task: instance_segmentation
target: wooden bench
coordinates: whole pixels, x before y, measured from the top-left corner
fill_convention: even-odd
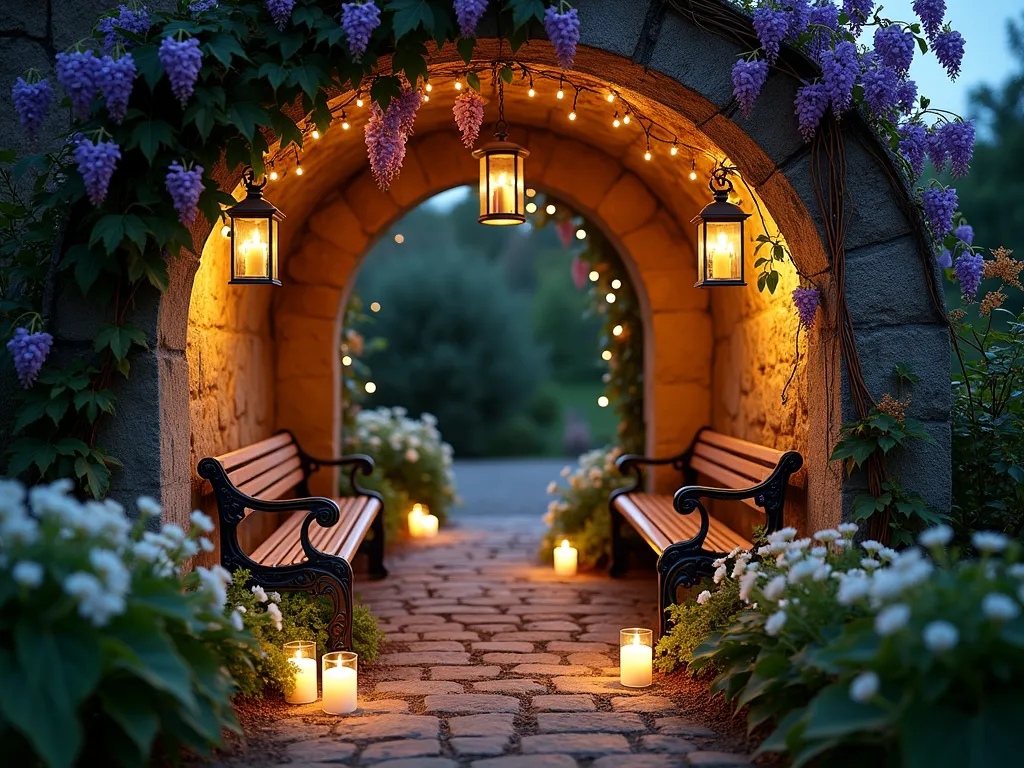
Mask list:
[[[384,532],[381,494],[361,488],[356,479],[357,474],[369,475],[375,468],[371,457],[353,454],[335,459],[318,459],[303,452],[291,432],[282,432],[270,438],[218,457],[201,459],[197,473],[208,481],[219,510],[221,562],[227,570],[249,569],[252,581],[269,590],[304,591],[332,598],[335,614],[327,629],[331,650],[352,649],[352,569],[350,563],[370,530],[374,537],[367,543],[371,577],[382,578],[388,574],[383,564]],[[351,485],[357,496],[333,499],[309,496],[308,476],[323,466],[351,466]],[[252,554],[245,554],[238,541],[237,526],[252,512],[292,513]],[[319,527],[311,531],[314,520]]]
[[[612,576],[622,576],[626,571],[628,554],[621,526],[627,520],[660,557],[657,564],[660,624],[662,635],[668,630],[665,608],[676,601],[678,587],[693,587],[716,570],[711,563],[736,548],[748,549],[752,546],[749,540],[709,514],[701,499],[740,501],[764,513],[766,534],[781,528],[786,493],[792,475],[802,467],[803,457],[795,451],[782,452],[715,432],[704,427],[686,451],[670,458],[651,458],[633,455],[622,455],[616,462],[621,473],[634,475],[634,483],[611,493],[609,503],[612,531]],[[669,465],[681,473],[684,485],[671,496],[643,493],[642,468],[646,465]],[[696,486],[698,474],[716,483],[719,487]],[[689,516],[696,510],[700,518]]]

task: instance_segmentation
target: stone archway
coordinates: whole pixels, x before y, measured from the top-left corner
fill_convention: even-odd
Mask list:
[[[827,269],[809,154],[796,129],[791,104],[797,81],[773,72],[751,116],[742,118],[732,100],[727,63],[739,52],[738,47],[655,2],[649,15],[643,6],[582,2],[583,36],[576,68],[584,75],[631,92],[658,120],[675,121],[694,139],[735,162],[788,242],[802,271],[818,275]],[[905,456],[901,470],[938,509],[949,504],[949,392],[943,384],[948,360],[948,341],[944,327],[920,286],[938,274],[926,271],[917,221],[908,213],[907,197],[879,146],[853,118],[843,124],[847,140],[847,193],[851,214],[847,240],[847,299],[861,350],[866,381],[876,398],[889,387],[894,362],[908,362],[922,375],[918,413],[937,442]],[[185,509],[190,491],[190,431],[183,415],[188,412],[187,311],[197,264],[183,259],[173,270],[172,287],[160,304],[154,365],[159,378],[145,383],[153,392],[130,407],[157,419],[160,426],[160,469],[145,461],[121,487],[160,491],[172,508]],[[835,522],[850,492],[827,466],[827,451],[839,421],[850,416],[848,390],[834,341],[834,307],[827,306],[809,347],[807,421],[808,475],[819,480],[810,488],[811,526]],[[297,260],[285,268],[292,285],[273,298],[261,293],[230,300],[247,316],[252,339],[266,338],[268,331],[281,340],[288,332],[286,317],[309,317],[312,310],[324,351],[335,342],[337,303],[345,286],[327,285],[316,264],[322,253]],[[378,210],[378,223],[359,204],[373,196],[370,176],[348,171],[363,152],[357,147],[324,156],[323,167],[331,171],[302,190],[280,186],[293,222],[308,220],[315,236],[314,211],[330,189],[346,183],[346,200],[367,241],[396,214]],[[689,233],[681,225],[697,210],[695,193],[686,192],[679,173],[637,169],[642,162],[627,142],[619,145],[624,167],[643,181],[684,239]],[[259,425],[261,429],[283,424],[294,402],[324,403],[324,379],[295,378],[287,395],[274,397],[273,418]],[[745,313],[746,294],[742,300],[712,299],[711,324],[717,330]],[[426,194],[416,191],[416,174],[408,169],[391,193],[396,211]],[[552,66],[551,46],[534,41],[520,56],[537,67]],[[292,229],[285,244],[290,254],[303,252],[305,241]],[[278,372],[292,367],[285,345],[274,353]],[[688,292],[692,283],[658,282],[660,290]],[[445,48],[434,57],[438,67],[456,60],[454,51]],[[493,41],[481,40],[477,50],[483,60],[495,48]],[[552,173],[571,173],[569,163],[555,161]],[[547,124],[552,135],[566,135],[566,126]],[[729,370],[720,354],[713,370]],[[253,359],[266,360],[265,350],[254,350]],[[739,415],[724,408],[735,428]],[[238,419],[225,409],[217,418]],[[287,379],[274,373],[276,389]],[[218,248],[216,232],[206,247]],[[237,180],[223,178],[226,189]]]

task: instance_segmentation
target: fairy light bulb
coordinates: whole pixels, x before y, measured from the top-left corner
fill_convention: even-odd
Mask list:
[[[457,80],[456,80],[454,84],[454,87],[456,91],[461,91],[463,86],[462,85],[461,81]]]
[[[623,118],[623,123],[626,125],[630,124],[631,120],[630,113],[626,112]]]
[[[618,337],[622,335],[623,331],[623,327],[620,323],[619,325],[614,326],[612,332],[613,336]]]
[[[569,121],[574,121],[577,119],[577,115],[575,111],[571,111],[568,116]]]
[[[301,176],[304,174],[304,170],[302,166],[301,161],[297,161],[296,167],[295,169],[296,175]]]
[[[432,84],[428,82],[427,82],[425,86],[425,91],[428,93],[432,92],[433,88]]]
[[[602,395],[597,398],[598,407],[604,408],[609,405],[609,400],[607,396]]]
[[[553,204],[548,204],[545,209],[547,214],[550,215],[554,215],[556,211],[556,206]]]
[[[527,212],[532,214],[537,212],[538,208],[536,203],[532,201],[526,204],[525,208]]]
[[[614,303],[616,299],[616,297],[614,293],[610,292],[606,294],[606,302],[610,304]]]
[[[605,361],[610,361],[612,357],[612,352],[609,350],[604,350],[601,354],[602,359]]]
[[[615,100],[615,95],[616,94],[609,92],[606,97],[607,102],[612,104]]]
[[[616,290],[620,288],[621,288],[622,284],[621,280],[616,278],[611,283],[611,287]]]
[[[317,129],[313,129],[311,133],[311,137],[315,140],[319,140],[321,138],[321,134],[320,133]]]
[[[587,233],[585,229],[580,228],[576,230],[575,235],[578,240],[583,240],[587,237]]]
[[[360,108],[364,106],[364,102],[362,98],[361,97],[357,97],[356,102],[355,102],[357,107],[361,107]]]
[[[275,181],[279,179],[279,175],[276,170],[273,170],[270,172],[268,177],[270,181]]]
[[[619,128],[621,124],[621,122],[618,115],[618,112],[616,112],[612,122],[613,127],[615,128]]]
[[[675,157],[678,153],[678,147],[674,142],[673,145],[670,150],[670,155]]]
[[[564,99],[564,90],[560,87],[556,93],[556,98],[559,99]]]
[[[536,96],[536,92],[534,88],[531,86],[528,91],[528,95],[531,99],[532,98]]]
[[[600,276],[598,271],[592,269],[588,276],[591,282],[597,282]]]
[[[372,394],[376,391],[377,387],[375,383],[371,381],[365,382],[364,388],[367,393]]]
[[[228,225],[224,225],[221,229],[222,236],[226,238],[231,236],[231,227]]]
[[[341,361],[343,366],[351,366],[353,361],[349,355],[343,356]]]
[[[652,158],[652,154],[649,148],[644,152],[644,157],[645,161],[650,161]]]

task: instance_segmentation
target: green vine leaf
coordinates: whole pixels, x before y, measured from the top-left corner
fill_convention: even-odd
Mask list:
[[[74,465],[76,477],[83,481],[86,489],[94,498],[99,499],[103,497],[109,489],[111,474],[110,470],[104,461],[96,460],[91,454],[87,456],[81,456],[76,459]]]
[[[233,102],[228,109],[228,120],[237,127],[240,132],[250,144],[253,142],[258,126],[270,126],[271,122],[268,112],[256,103],[247,101]]]
[[[510,0],[509,5],[512,11],[513,20],[513,24],[516,29],[520,28],[532,21],[542,21],[545,13],[545,3],[541,0]]]
[[[74,406],[80,412],[84,412],[90,422],[95,422],[101,412],[110,414],[114,412],[115,397],[112,391],[108,389],[98,391],[88,390],[77,393],[74,398]]]
[[[476,41],[476,38],[459,38],[456,47],[462,59],[467,66],[471,63]]]
[[[502,67],[499,71],[499,77],[507,84],[511,84],[513,80],[513,73],[510,67]]]
[[[232,57],[237,57],[245,61],[250,61],[244,50],[238,40],[232,35],[228,33],[220,33],[212,37],[206,45],[206,49],[219,61],[223,64],[225,68],[231,68]]]
[[[104,216],[94,225],[90,238],[89,245],[93,246],[98,243],[102,243],[108,254],[113,254],[125,238],[136,244],[140,250],[144,249],[148,235],[145,223],[141,218],[133,214],[109,214]]]
[[[161,291],[165,291],[169,281],[168,268],[165,259],[157,253],[133,252],[128,257],[128,277],[132,282],[136,282],[144,278],[154,287]]]
[[[399,39],[421,26],[429,33],[433,33],[435,24],[434,13],[427,0],[388,0],[386,8],[394,12],[393,27],[395,39]]]
[[[470,72],[467,76],[467,82],[470,87],[479,92],[481,88],[480,78],[476,73]]]
[[[44,475],[56,459],[58,454],[55,446],[48,441],[33,437],[25,437],[14,441],[7,450],[11,455],[11,459],[8,465],[8,474],[19,477],[34,465],[37,469],[40,475]]]
[[[160,146],[174,146],[174,131],[167,122],[160,120],[152,120],[139,123],[135,128],[127,144],[128,149],[138,147],[146,157],[148,162],[152,166]]]
[[[379,104],[382,109],[386,109],[391,100],[401,95],[401,83],[398,77],[392,76],[378,78],[372,83],[370,93],[371,99]]]
[[[420,41],[406,40],[396,51],[392,60],[392,67],[394,71],[403,71],[410,84],[416,84],[420,78],[427,79],[427,65],[425,57],[427,55],[426,46]]]
[[[100,328],[94,341],[94,349],[98,352],[108,348],[117,360],[121,360],[125,358],[133,345],[148,348],[145,333],[141,328],[130,323],[125,323],[120,325],[112,324],[106,324]]]

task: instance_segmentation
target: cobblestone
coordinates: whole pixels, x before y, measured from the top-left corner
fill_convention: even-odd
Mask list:
[[[558,655],[549,653],[486,653],[482,658],[483,662],[489,664],[550,664],[557,665],[562,660]]]
[[[547,690],[546,686],[540,684],[533,680],[515,679],[506,679],[502,680],[497,680],[478,682],[472,683],[474,691],[519,694],[543,693]]]
[[[432,680],[430,681],[405,681],[383,682],[376,685],[376,692],[413,696],[417,695],[462,693],[464,689],[461,684],[447,681]]]
[[[400,758],[425,757],[440,755],[440,744],[439,740],[421,739],[403,739],[401,740],[378,742],[369,746],[362,752],[360,759],[363,763]]]
[[[584,695],[543,695],[532,698],[532,707],[539,712],[580,712],[595,711],[596,707],[592,697]]]
[[[542,713],[537,715],[538,728],[543,733],[637,733],[645,731],[646,727],[638,715],[630,713],[621,714],[617,713],[597,712],[575,713]]]
[[[658,713],[675,712],[676,708],[670,698],[650,695],[643,695],[638,697],[624,698],[612,698],[611,703],[613,711],[643,713]]]
[[[601,756],[614,753],[626,753],[631,751],[630,746],[625,737],[619,734],[598,734],[594,733],[578,734],[560,734],[524,736],[521,741],[521,747],[524,754],[539,753],[568,753],[581,756]]]
[[[451,694],[447,695],[432,695],[425,698],[425,711],[436,713],[482,713],[505,712],[518,712],[520,708],[519,700],[510,696],[483,694]]]
[[[451,733],[455,736],[487,736],[494,735],[511,736],[514,732],[514,716],[510,714],[485,714],[455,717],[449,719],[449,726]]]
[[[381,714],[343,720],[337,731],[338,736],[343,740],[383,739],[400,737],[409,738],[429,738],[438,736],[439,724],[438,718],[433,716],[401,714]]]

